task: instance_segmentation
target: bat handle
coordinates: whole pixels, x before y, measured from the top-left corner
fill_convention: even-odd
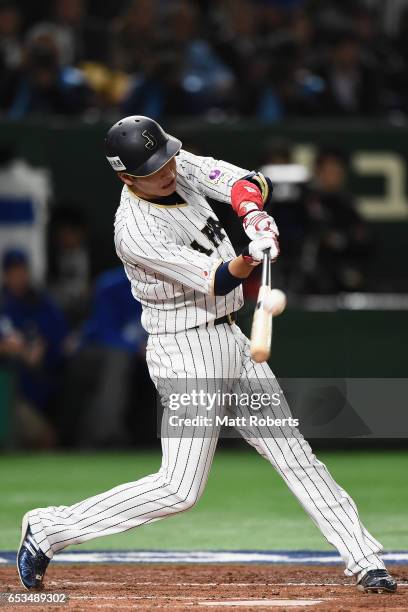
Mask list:
[[[271,285],[271,253],[270,248],[269,248],[264,251],[263,255],[262,276],[262,280],[261,285],[265,286],[265,285],[270,287]]]

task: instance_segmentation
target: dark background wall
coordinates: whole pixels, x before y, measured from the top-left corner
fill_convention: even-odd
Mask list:
[[[262,161],[263,150],[271,138],[283,136],[291,141],[299,160],[310,158],[318,145],[336,145],[351,155],[350,189],[358,198],[377,197],[379,211],[369,214],[379,245],[375,275],[384,282],[396,275],[406,278],[408,213],[406,174],[406,161],[408,157],[408,129],[375,124],[358,124],[338,127],[335,123],[319,125],[296,123],[267,128],[255,123],[223,125],[184,122],[165,125],[166,129],[183,139],[185,148],[224,159],[250,169],[256,168]],[[341,310],[307,312],[290,303],[288,311],[276,320],[271,365],[277,375],[283,377],[407,377],[406,347],[408,343],[408,311],[398,310],[378,311],[374,310],[356,311]],[[51,171],[55,193],[55,207],[61,200],[69,200],[81,206],[89,224],[90,240],[97,258],[97,271],[118,263],[113,246],[113,218],[118,204],[121,186],[104,158],[103,139],[108,126],[104,124],[88,125],[50,119],[46,122],[0,123],[0,146],[12,143],[19,154],[34,165],[47,167]],[[375,157],[378,170],[366,176],[359,172],[358,160],[361,154]],[[249,333],[253,306],[248,302],[238,321],[244,332]],[[0,384],[0,403],[5,407],[10,389],[8,377],[3,372]],[[6,433],[8,416],[6,412],[0,416],[2,433]],[[390,168],[381,168],[381,159],[390,162]],[[400,200],[399,211],[395,206],[396,198]]]
[[[332,122],[304,123],[296,121],[274,127],[267,127],[255,122],[226,125],[184,121],[163,126],[182,139],[185,148],[223,159],[250,169],[257,168],[262,161],[264,149],[272,138],[284,137],[291,142],[298,160],[311,160],[317,146],[336,146],[351,155],[350,188],[357,198],[375,197],[375,202],[370,215],[380,250],[376,276],[385,283],[391,271],[405,274],[406,258],[400,255],[406,252],[406,239],[408,224],[408,205],[406,161],[408,157],[408,128],[394,127],[384,124],[374,123],[338,125]],[[0,145],[13,142],[17,151],[32,164],[49,167],[54,182],[56,201],[63,199],[78,203],[83,207],[89,224],[91,242],[99,252],[98,268],[103,269],[117,261],[114,251],[112,225],[120,194],[120,184],[111,171],[104,157],[103,142],[108,124],[83,124],[50,118],[45,122],[0,122]],[[375,167],[367,173],[359,170],[360,158],[363,153]]]

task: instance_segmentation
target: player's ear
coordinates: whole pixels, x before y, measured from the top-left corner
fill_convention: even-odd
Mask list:
[[[118,172],[117,174],[121,181],[125,183],[125,184],[129,186],[133,185],[134,180],[133,179],[131,176],[123,172]]]

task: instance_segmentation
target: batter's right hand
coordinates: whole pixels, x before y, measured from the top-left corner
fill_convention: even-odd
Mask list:
[[[265,236],[269,236],[274,235],[277,242],[279,231],[273,218],[263,211],[252,211],[245,215],[242,221],[244,230],[248,237],[252,241]]]
[[[265,235],[261,237],[251,241],[248,246],[245,250],[243,254],[244,258],[249,256],[252,260],[255,265],[260,264],[263,258],[263,254],[266,249],[270,249],[271,259],[273,262],[278,257],[279,253],[279,247],[277,237],[271,234],[269,235]]]

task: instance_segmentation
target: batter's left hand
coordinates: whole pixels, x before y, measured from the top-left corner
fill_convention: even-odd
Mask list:
[[[270,234],[269,236],[265,234],[263,237],[259,237],[250,242],[249,244],[242,253],[244,260],[251,265],[258,265],[263,259],[263,255],[265,250],[269,249],[271,260],[275,261],[279,254],[279,247],[274,238]]]

